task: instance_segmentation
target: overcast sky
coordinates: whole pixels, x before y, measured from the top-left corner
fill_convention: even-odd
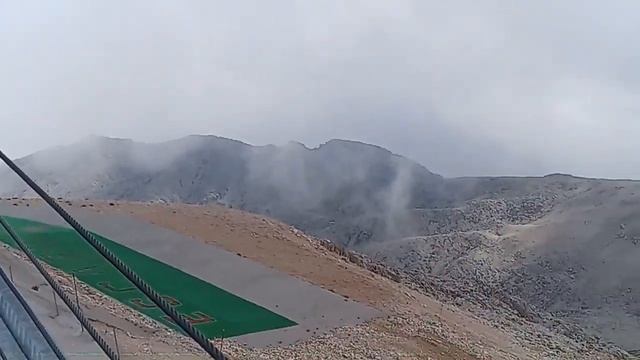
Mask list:
[[[255,144],[282,143],[295,139],[313,147],[332,138],[346,138],[378,144],[413,159],[444,175],[541,175],[552,172],[565,172],[588,176],[640,178],[640,1],[428,1],[375,0],[297,1],[143,1],[0,1],[0,147],[14,158],[49,146],[72,143],[90,134],[159,141],[196,133],[226,136]]]

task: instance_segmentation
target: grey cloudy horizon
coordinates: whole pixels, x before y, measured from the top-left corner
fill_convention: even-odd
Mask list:
[[[447,2],[425,0],[309,1],[127,1],[79,2],[64,0],[53,2],[0,2],[0,147],[11,156],[18,157],[52,146],[73,143],[91,134],[128,138],[149,142],[164,141],[192,134],[214,134],[258,145],[298,141],[312,147],[336,137],[376,144],[408,157],[445,176],[506,175],[542,175],[558,172],[594,177],[640,179],[640,120],[640,46],[635,38],[640,32],[640,3],[632,1],[535,1],[521,2],[456,0]]]

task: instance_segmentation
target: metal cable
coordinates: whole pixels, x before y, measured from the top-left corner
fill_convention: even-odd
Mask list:
[[[9,158],[0,150],[0,158],[48,204],[97,251],[104,257],[119,271],[152,301],[156,305],[177,324],[209,354],[214,360],[228,360],[228,357],[208,340],[205,336],[188,322],[184,316],[179,313],[163,298],[143,280],[89,232],[83,227],[72,217],[52,198],[41,188]]]
[[[63,354],[55,342],[50,336],[38,318],[33,312],[31,308],[15,286],[6,275],[4,272],[0,271],[0,275],[7,284],[10,290],[12,291],[19,302],[25,310],[27,314],[31,319],[33,323],[44,338],[48,344],[55,355],[61,360],[66,360]],[[4,219],[0,218],[0,222],[4,227]]]
[[[100,335],[96,329],[91,324],[77,304],[73,302],[56,281],[46,270],[39,261],[3,217],[0,216],[0,224],[29,259],[49,284],[68,307],[86,330],[111,360],[119,360],[119,356]],[[64,357],[51,338],[47,336],[44,336],[60,359],[64,360]],[[37,321],[36,325],[39,329],[43,326]],[[30,314],[32,314],[29,308],[25,306]],[[8,283],[12,286],[11,282]]]

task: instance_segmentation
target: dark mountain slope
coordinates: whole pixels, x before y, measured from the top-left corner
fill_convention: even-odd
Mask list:
[[[237,141],[211,136],[191,136],[178,140],[156,144],[143,144],[128,140],[93,137],[77,144],[37,153],[17,161],[38,183],[55,196],[70,198],[124,199],[142,201],[159,200],[192,203],[218,202],[230,206],[274,216],[316,234],[344,243],[355,243],[374,237],[391,236],[393,219],[406,208],[427,207],[447,201],[443,191],[444,180],[418,164],[376,146],[351,141],[333,140],[315,149],[308,149],[303,144],[291,143],[281,147],[271,146],[254,147]],[[0,190],[3,195],[27,196],[31,193],[5,173]]]
[[[53,195],[72,199],[81,198],[198,203],[217,203],[275,217],[319,237],[327,238],[380,259],[410,275],[419,284],[436,284],[457,301],[471,301],[484,307],[498,303],[510,307],[526,319],[565,319],[631,350],[640,348],[640,311],[638,307],[640,235],[640,183],[579,178],[558,174],[537,178],[468,178],[446,179],[429,171],[421,165],[376,146],[336,139],[311,150],[296,142],[281,146],[253,146],[237,141],[211,136],[191,136],[159,144],[144,144],[126,140],[95,137],[74,145],[47,150],[18,160],[23,169]],[[29,192],[6,171],[0,173],[0,194],[7,196],[29,196]],[[550,320],[548,326],[561,326]]]

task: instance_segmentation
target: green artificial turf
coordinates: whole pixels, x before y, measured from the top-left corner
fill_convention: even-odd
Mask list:
[[[168,265],[126,247],[97,234],[93,234],[110,250],[191,321],[193,325],[210,339],[236,336],[297,325],[295,322]],[[4,217],[14,230],[38,258],[50,265],[69,274],[75,274],[78,279],[124,304],[177,330],[176,325],[142,293],[76,233],[74,230],[19,218]],[[1,241],[13,247],[17,246],[3,229],[0,234]],[[181,256],[180,249],[175,249],[175,256]]]

